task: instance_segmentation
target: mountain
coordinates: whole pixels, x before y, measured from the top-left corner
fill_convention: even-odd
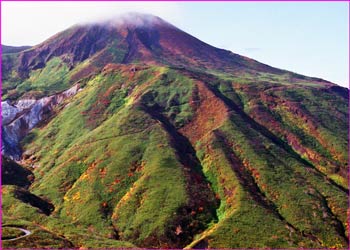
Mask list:
[[[31,48],[31,46],[18,46],[20,47],[10,46],[2,45],[2,54],[4,54],[17,53]]]
[[[132,13],[112,20],[93,24],[76,25],[35,46],[17,53],[3,54],[2,61],[3,106],[2,117],[2,188],[4,237],[11,238],[19,227],[32,233],[12,241],[3,241],[4,247],[74,247],[219,248],[347,248],[349,230],[347,221],[348,197],[348,90],[328,81],[274,68],[237,54],[210,46],[157,17]]]

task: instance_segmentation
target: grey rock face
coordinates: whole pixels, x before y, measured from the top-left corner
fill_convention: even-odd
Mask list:
[[[15,104],[11,104],[7,101],[2,101],[2,127],[1,125],[2,133],[2,146],[1,150],[3,154],[14,160],[20,160],[22,152],[19,143],[38,123],[50,115],[55,106],[63,102],[67,98],[75,95],[79,89],[79,85],[75,85],[64,92],[37,100],[33,99],[21,99]]]

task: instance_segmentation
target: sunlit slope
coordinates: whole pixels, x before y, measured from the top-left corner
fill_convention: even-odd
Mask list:
[[[30,189],[37,195],[45,197],[55,205],[55,211],[43,221],[54,230],[63,230],[61,225],[52,222],[51,216],[64,225],[73,223],[79,230],[93,232],[101,237],[127,241],[141,247],[205,247],[319,247],[346,246],[346,227],[347,191],[344,182],[346,175],[346,142],[341,135],[345,133],[347,124],[346,99],[326,87],[286,82],[261,85],[257,83],[237,84],[238,79],[189,71],[156,66],[108,65],[99,73],[88,80],[84,88],[46,125],[33,131],[24,142],[24,148],[32,157],[25,163],[37,166],[35,170],[36,180]],[[310,102],[305,101],[297,113],[282,103],[295,102],[295,95],[309,97]],[[319,119],[321,113],[323,118],[316,129],[311,122],[301,122],[296,118],[305,116],[311,121]],[[327,123],[333,116],[332,107],[339,109],[339,121],[336,125]],[[339,105],[320,104],[321,95],[332,97]],[[271,119],[264,123],[266,106],[272,114]],[[335,138],[338,143],[332,149],[330,138]],[[322,161],[303,151],[317,153]],[[318,105],[317,113],[312,113],[314,105]],[[281,91],[264,91],[270,87]],[[264,96],[257,99],[257,92]],[[318,134],[308,133],[317,130]],[[306,132],[308,141],[303,137]],[[314,92],[323,94],[310,95]],[[275,104],[274,109],[269,106]]]

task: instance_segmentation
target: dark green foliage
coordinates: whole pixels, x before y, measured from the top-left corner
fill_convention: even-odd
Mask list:
[[[1,181],[2,185],[13,185],[25,187],[30,185],[34,180],[34,176],[32,172],[29,170],[19,165],[15,162],[9,159],[5,156],[2,156],[1,177]]]

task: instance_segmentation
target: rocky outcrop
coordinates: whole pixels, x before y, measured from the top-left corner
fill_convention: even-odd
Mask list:
[[[13,105],[8,101],[4,101],[1,103],[2,107],[2,146],[1,150],[3,155],[5,155],[14,160],[19,160],[22,154],[19,143],[28,133],[32,129],[41,121],[50,116],[55,106],[63,102],[63,100],[76,94],[79,89],[79,85],[75,85],[64,92],[37,100],[33,99],[22,99]]]

